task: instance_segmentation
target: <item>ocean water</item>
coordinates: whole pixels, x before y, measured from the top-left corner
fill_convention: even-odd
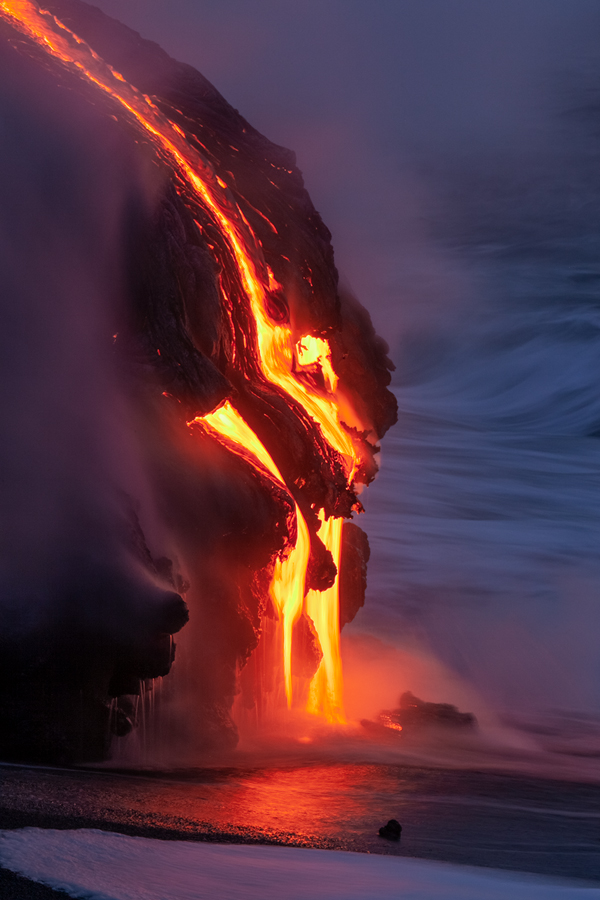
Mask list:
[[[399,423],[382,442],[380,475],[365,495],[366,515],[361,519],[371,544],[367,603],[347,632],[355,641],[365,631],[399,651],[393,676],[400,688],[431,693],[426,699],[464,701],[537,733],[564,734],[582,741],[590,754],[599,752],[600,691],[600,244],[586,213],[576,224],[557,214],[550,225],[538,198],[525,196],[523,206],[533,210],[526,235],[517,225],[520,206],[513,203],[509,227],[476,229],[452,252],[470,274],[479,298],[477,305],[457,316],[458,328],[447,338],[432,329],[416,341],[406,340],[399,350],[400,365],[394,386],[399,405]]]

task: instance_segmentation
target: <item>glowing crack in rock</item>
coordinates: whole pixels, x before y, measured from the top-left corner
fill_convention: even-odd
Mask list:
[[[259,365],[264,378],[299,404],[319,427],[327,443],[342,457],[348,484],[352,484],[361,457],[349,431],[341,421],[336,393],[338,380],[333,368],[327,339],[309,334],[296,338],[289,324],[274,321],[269,312],[268,296],[281,289],[265,262],[260,243],[245,219],[225,181],[217,175],[208,161],[189,143],[183,130],[158,108],[151,98],[137,90],[56,17],[29,0],[0,0],[0,15],[24,36],[70,71],[108,96],[128,121],[141,131],[179,179],[179,186],[192,193],[220,232],[252,311],[255,334],[244,337],[256,346]],[[276,559],[270,593],[283,628],[284,677],[288,706],[292,704],[291,650],[293,625],[304,610],[314,623],[323,657],[309,690],[308,710],[332,721],[344,721],[339,643],[339,578],[325,591],[305,591],[306,575],[310,552],[310,534],[305,520],[296,503],[297,542],[287,557]],[[240,444],[280,482],[285,482],[267,450],[230,401],[201,419],[212,434]],[[327,518],[321,509],[319,534],[339,571],[341,549],[342,519]]]

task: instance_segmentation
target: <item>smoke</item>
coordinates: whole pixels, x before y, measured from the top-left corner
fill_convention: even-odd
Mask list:
[[[123,319],[126,291],[123,249],[125,215],[134,195],[148,209],[162,183],[143,154],[135,154],[116,127],[101,123],[93,108],[3,44],[0,56],[0,121],[0,269],[2,273],[2,302],[0,306],[0,366],[3,388],[0,401],[2,426],[0,504],[2,508],[0,595],[3,622],[4,688],[11,684],[14,652],[35,666],[53,652],[65,661],[83,651],[82,635],[94,634],[98,647],[106,640],[126,642],[164,617],[163,606],[173,601],[173,594],[134,559],[129,496],[135,496],[149,536],[158,540],[158,556],[165,546],[165,533],[157,527],[152,491],[114,351],[113,337]]]
[[[556,275],[531,256],[514,263],[524,238],[538,242],[561,235],[570,209],[571,234],[583,232],[591,210],[581,204],[591,180],[579,176],[590,145],[574,146],[570,134],[557,141],[556,96],[565,72],[585,58],[593,71],[597,53],[592,41],[598,13],[596,3],[539,2],[515,3],[440,2],[293,4],[119,2],[99,4],[202,70],[248,119],[271,138],[296,149],[311,194],[334,234],[337,263],[350,287],[372,311],[376,326],[397,351],[405,444],[397,451],[406,471],[389,493],[401,515],[384,520],[388,534],[372,524],[371,604],[355,625],[384,633],[398,620],[404,629],[418,607],[429,650],[396,659],[372,679],[388,683],[390,697],[376,689],[356,703],[392,705],[402,687],[433,694],[426,699],[469,700],[467,684],[486,674],[485,694],[497,705],[514,704],[526,683],[530,706],[547,701],[597,703],[587,686],[595,657],[590,646],[575,680],[564,679],[590,605],[573,607],[571,644],[551,678],[549,673],[568,614],[563,612],[532,649],[516,609],[515,582],[522,573],[523,532],[531,536],[527,575],[541,589],[526,626],[546,616],[547,557],[556,550],[574,557],[573,542],[530,527],[528,509],[556,517],[563,509],[551,504],[553,484],[496,503],[498,462],[506,448],[474,446],[473,431],[536,421],[555,434],[568,420],[593,431],[595,407],[581,416],[581,343],[555,340],[565,318],[546,288]],[[132,200],[149,209],[162,187],[150,163],[141,171],[116,132],[93,123],[93,114],[65,90],[15,76],[13,59],[4,69],[2,166],[12,174],[3,185],[0,250],[7,300],[2,311],[3,419],[10,437],[3,450],[7,560],[1,589],[20,623],[42,617],[69,584],[76,599],[95,582],[99,608],[108,594],[115,598],[107,616],[136,591],[136,572],[125,563],[114,572],[117,485],[142,498],[143,531],[157,554],[180,555],[196,583],[206,585],[211,604],[230,603],[234,578],[219,589],[225,563],[209,556],[223,522],[239,521],[239,484],[191,482],[180,448],[169,447],[166,476],[156,430],[132,416],[108,338],[118,331],[124,292],[122,224]],[[492,496],[475,502],[472,475],[447,470],[469,451],[483,460],[481,476]],[[201,537],[207,552],[198,556],[186,530],[201,507],[220,510]],[[568,392],[559,380],[545,393],[560,342],[561,373],[576,355]],[[169,503],[183,523],[179,532],[162,524]],[[549,190],[569,159],[569,180],[562,190]],[[459,438],[435,430],[450,418],[461,427]],[[488,530],[477,523],[507,519],[511,525]],[[533,478],[517,455],[508,455],[517,471]],[[498,246],[513,253],[507,266],[495,255]],[[564,248],[563,274],[572,264],[571,248]],[[536,666],[526,664],[531,655],[545,674],[536,685]],[[411,667],[420,674],[408,685],[402,672]],[[481,597],[489,602],[483,615],[472,612]],[[523,526],[516,539],[510,530],[516,520]],[[214,670],[218,643],[205,671]],[[573,517],[590,513],[574,503]],[[428,420],[424,435],[413,423]],[[573,592],[561,591],[565,609]],[[446,614],[435,617],[442,596]],[[558,397],[567,412],[556,415]]]
[[[99,334],[110,332],[105,300],[121,290],[113,275],[117,251],[109,239],[115,184],[106,183],[112,173],[98,166],[99,156],[81,151],[89,133],[85,116],[75,114],[73,99],[19,77],[19,63],[12,54],[2,53],[2,127],[0,156],[2,171],[11,175],[1,180],[0,264],[3,274],[3,301],[0,309],[2,350],[2,485],[4,563],[2,597],[26,616],[38,616],[48,601],[43,584],[65,578],[64,546],[97,544],[102,557],[102,521],[108,513],[100,484],[106,486],[107,422],[110,392]],[[100,203],[100,228],[86,210],[96,202]],[[92,135],[108,150],[106,139],[92,130]]]
[[[405,646],[414,634],[432,675],[417,680],[437,699],[454,699],[455,678],[477,685],[492,708],[597,708],[594,616],[588,602],[598,584],[593,564],[598,533],[595,437],[598,430],[596,225],[598,209],[597,89],[599,66],[597,40],[600,11],[595,0],[496,0],[483,4],[475,0],[397,0],[282,3],[266,0],[249,5],[239,1],[100,0],[100,6],[199,68],[265,135],[295,150],[311,196],[333,233],[337,264],[345,281],[370,310],[377,328],[389,342],[398,368],[396,384],[401,411],[397,437],[384,442],[380,478],[365,496],[372,551],[367,604],[353,625]],[[380,683],[395,697],[406,683],[399,662],[373,680],[373,696],[393,705]]]
[[[241,113],[272,140],[294,149],[315,205],[334,234],[337,266],[355,293],[370,308],[376,327],[397,351],[400,336],[459,330],[483,301],[476,271],[437,237],[455,232],[457,200],[447,197],[456,180],[455,167],[482,172],[485,180],[500,154],[514,177],[523,166],[524,155],[539,161],[554,154],[557,85],[583,66],[597,70],[598,52],[595,40],[600,13],[593,0],[573,4],[566,0],[536,0],[503,2],[387,0],[333,0],[324,6],[312,0],[291,4],[265,0],[248,5],[239,0],[168,3],[158,0],[101,0],[100,6],[203,72]],[[498,201],[489,210],[492,217],[497,214]]]
[[[350,630],[343,638],[343,653],[346,699],[346,711],[350,720],[373,719],[384,709],[395,709],[398,705],[400,696],[405,690],[434,702],[452,703],[462,710],[472,711],[480,718],[486,716],[487,708],[484,700],[468,683],[417,642],[406,641],[404,646],[394,645],[368,634],[354,633]]]
[[[193,580],[192,600],[197,608],[189,656],[197,662],[178,685],[181,704],[172,716],[175,731],[199,694],[207,707],[232,702],[236,660],[246,637],[223,622],[237,617],[237,571],[260,553],[268,563],[274,506],[259,479],[212,441],[190,440],[181,414],[171,423],[172,410],[155,383],[156,370],[136,332],[135,270],[160,279],[160,264],[135,257],[164,203],[165,174],[156,167],[154,156],[87,99],[3,43],[0,52],[0,169],[0,270],[2,274],[0,346],[2,445],[0,449],[2,528],[0,535],[0,607],[3,622],[0,698],[6,725],[0,744],[2,757],[60,762],[101,758],[107,754],[109,730],[124,735],[135,717],[135,702],[109,700],[139,693],[141,681],[168,674],[174,656],[171,635],[184,625],[188,616],[181,595]],[[203,717],[195,715],[191,731],[202,731]],[[222,726],[236,736],[225,711]],[[202,735],[208,742],[222,735]]]

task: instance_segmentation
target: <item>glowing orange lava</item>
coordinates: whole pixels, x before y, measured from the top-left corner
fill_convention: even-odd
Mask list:
[[[283,626],[284,664],[285,687],[288,706],[292,704],[292,681],[291,664],[292,628],[303,610],[305,587],[305,577],[310,551],[310,535],[305,521],[296,503],[295,507],[298,533],[295,547],[287,558],[276,560],[270,592]],[[285,486],[285,482],[267,450],[229,401],[226,402],[214,412],[194,421],[205,424],[250,452]]]
[[[274,287],[274,279],[263,258],[261,247],[224,182],[218,178],[210,164],[187,142],[184,132],[147,97],[131,85],[58,19],[29,0],[0,0],[0,14],[25,36],[75,74],[95,86],[120,106],[122,114],[137,126],[193,192],[224,237],[252,311],[256,327],[259,362],[263,375],[299,403],[320,427],[326,440],[344,459],[349,484],[356,471],[358,455],[348,430],[341,424],[336,396],[337,378],[331,363],[329,344],[325,339],[307,335],[296,341],[289,325],[273,323],[267,311],[267,292]],[[305,578],[310,550],[310,536],[305,520],[296,505],[298,540],[289,558],[276,561],[271,594],[283,626],[285,686],[289,706],[292,702],[291,651],[292,627],[304,608],[314,623],[324,656],[309,690],[309,710],[333,721],[343,721],[341,660],[339,650],[338,579],[332,588],[323,592],[310,591],[305,599]],[[202,420],[214,432],[245,446],[280,482],[285,482],[264,446],[231,404],[227,403]],[[339,569],[342,526],[342,519],[325,519],[322,510],[320,535]],[[296,377],[298,372],[319,368],[324,390],[312,388],[309,379]]]
[[[309,591],[306,600],[306,610],[314,623],[323,653],[323,657],[309,689],[308,711],[323,715],[331,722],[345,722],[342,693],[343,685],[341,663],[339,621],[339,576],[331,588],[323,592]],[[331,553],[339,573],[340,563],[343,520],[335,517],[325,521],[321,511],[320,517],[322,522],[319,535]]]

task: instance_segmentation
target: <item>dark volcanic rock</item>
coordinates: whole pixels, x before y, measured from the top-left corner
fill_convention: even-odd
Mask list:
[[[402,827],[398,821],[394,819],[390,819],[386,825],[381,827],[378,832],[380,836],[388,840],[399,841],[401,836]]]
[[[294,675],[306,678],[312,678],[316,671],[323,656],[317,635],[313,624],[309,616],[303,613],[295,624],[293,631],[292,660],[292,668]]]
[[[360,725],[375,738],[394,739],[428,729],[446,728],[471,730],[477,727],[476,717],[471,713],[460,712],[456,707],[450,704],[421,701],[410,692],[406,692],[401,695],[399,708],[391,710],[383,710],[379,715],[376,721],[362,720]]]
[[[367,535],[357,526],[350,522],[344,522],[342,534],[342,551],[341,555],[339,593],[340,611],[340,628],[352,621],[360,609],[364,605],[367,580],[367,566],[370,555],[370,549]]]
[[[406,692],[401,695],[398,709],[392,710],[389,714],[392,721],[396,721],[405,728],[414,728],[429,725],[456,728],[474,728],[476,724],[476,717],[471,713],[462,713],[454,705],[443,703],[435,703],[423,701],[416,697],[410,692]]]
[[[72,442],[75,449],[59,473],[67,485],[50,516],[42,486],[23,476],[16,508],[32,509],[31,518],[48,524],[40,540],[30,542],[32,563],[10,572],[1,600],[7,611],[0,641],[0,756],[61,763],[105,758],[109,751],[110,732],[123,736],[135,724],[136,694],[170,671],[175,656],[174,632],[188,655],[177,688],[193,699],[194,715],[178,725],[178,734],[195,746],[233,746],[237,735],[230,715],[240,672],[270,625],[268,587],[276,555],[287,552],[296,540],[294,501],[305,516],[312,540],[307,587],[323,591],[333,583],[337,569],[319,537],[318,510],[347,519],[359,506],[354,485],[347,485],[343,459],[326,441],[310,415],[262,373],[258,358],[256,328],[228,241],[172,163],[107,96],[12,29],[6,18],[0,18],[0,93],[20,112],[6,115],[7,146],[21,148],[1,183],[0,223],[13,242],[0,259],[11,310],[25,310],[12,338],[31,358],[29,366],[13,366],[5,381],[20,373],[25,409],[35,394],[45,415],[50,402],[59,437],[33,436],[29,446],[45,447],[58,458]],[[157,46],[80,0],[49,0],[44,5],[165,114],[214,171],[252,229],[264,256],[255,263],[264,274],[269,266],[281,288],[272,289],[267,306],[274,322],[290,322],[295,334],[327,336],[341,394],[352,401],[362,427],[353,431],[365,457],[356,480],[367,483],[375,476],[375,444],[396,419],[395,399],[387,389],[391,364],[365,310],[350,296],[340,295],[329,233],[311,202],[292,154],[257,133],[199,72],[171,59]],[[219,441],[201,424],[189,424],[229,399],[268,449],[289,490],[234,444]],[[350,621],[364,601],[368,543],[361,529],[345,524],[340,578],[341,624]],[[94,356],[99,343],[104,367],[98,385],[88,386],[85,364],[55,389],[51,376],[57,359]],[[303,616],[296,625],[295,671],[309,673],[318,665],[320,651],[310,622]],[[63,309],[57,299],[76,294],[77,305],[66,305],[56,329],[42,327],[26,339],[41,311]],[[35,275],[30,308],[23,303],[22,273]],[[49,483],[57,476],[44,458],[33,458],[29,472],[48,471]],[[6,540],[8,566],[24,552]],[[115,413],[106,426],[97,410],[105,402]],[[21,590],[32,569],[41,584]],[[76,396],[67,413],[60,396]]]

